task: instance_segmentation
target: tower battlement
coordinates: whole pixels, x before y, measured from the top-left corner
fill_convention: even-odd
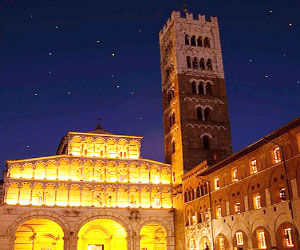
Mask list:
[[[184,13],[185,17],[181,15],[181,12],[179,11],[173,11],[170,18],[168,19],[166,23],[161,30],[159,34],[160,39],[172,23],[177,22],[186,22],[191,24],[200,25],[211,25],[209,26],[214,27],[218,28],[218,18],[216,17],[207,17],[204,15],[198,14],[198,16],[196,16],[192,13]]]

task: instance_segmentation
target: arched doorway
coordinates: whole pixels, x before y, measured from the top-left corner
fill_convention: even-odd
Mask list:
[[[64,235],[62,228],[56,223],[50,220],[46,219],[33,219],[27,221],[20,226],[18,228],[15,235],[14,250],[64,250],[64,243],[63,239]]]
[[[127,250],[127,233],[124,228],[120,224],[115,221],[108,219],[97,219],[89,222],[83,225],[78,234],[78,245],[77,249],[80,250]]]
[[[144,226],[143,226],[140,232],[141,239],[140,242],[140,250],[167,250],[166,234],[166,230],[163,227],[158,224],[148,224]]]
[[[201,238],[199,244],[199,248],[200,250],[204,250],[207,249],[208,246],[210,250],[211,248],[211,244],[208,238],[209,237],[204,236],[202,237]]]

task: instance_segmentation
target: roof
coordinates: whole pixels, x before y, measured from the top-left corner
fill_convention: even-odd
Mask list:
[[[110,132],[103,129],[101,125],[99,125],[101,124],[97,125],[95,129],[87,131],[86,132],[86,133],[99,134],[107,134],[112,135],[114,134]]]

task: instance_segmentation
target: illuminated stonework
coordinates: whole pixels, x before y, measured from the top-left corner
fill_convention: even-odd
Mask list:
[[[0,221],[9,210],[8,219],[10,223],[0,226],[0,230],[13,233],[2,236],[4,244],[0,239],[0,249],[20,249],[24,250],[51,249],[51,243],[56,250],[69,249],[88,250],[117,249],[121,250],[130,249],[140,249],[163,250],[174,250],[171,175],[171,165],[140,158],[141,137],[115,135],[101,129],[97,129],[86,133],[69,132],[61,141],[56,156],[11,161],[7,161],[7,170],[5,174],[4,191],[4,206],[0,208]]]

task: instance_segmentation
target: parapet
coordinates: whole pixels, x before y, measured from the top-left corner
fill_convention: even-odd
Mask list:
[[[169,18],[161,31],[160,30],[159,37],[161,38],[167,29],[168,29],[172,22],[185,22],[194,24],[199,25],[207,24],[213,27],[218,27],[218,21],[217,17],[212,17],[208,18],[204,15],[198,14],[198,16],[196,18],[193,13],[183,13],[183,16],[182,16],[180,11],[173,11],[170,18]]]

